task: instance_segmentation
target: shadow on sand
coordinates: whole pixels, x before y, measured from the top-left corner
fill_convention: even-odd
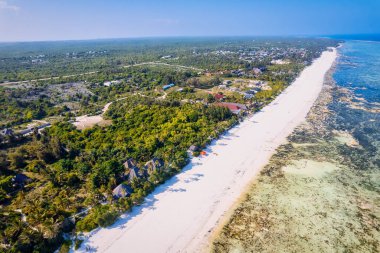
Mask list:
[[[91,232],[86,240],[82,244],[80,250],[86,252],[96,252],[98,247],[91,246],[91,243],[89,244],[88,240],[102,229],[115,229],[115,228],[123,230],[128,228],[127,223],[134,219],[138,217],[146,210],[154,210],[156,209],[155,205],[157,201],[156,195],[157,196],[167,191],[177,193],[182,193],[188,191],[184,188],[180,188],[172,187],[177,183],[181,181],[187,183],[191,183],[199,181],[205,175],[199,173],[188,175],[184,177],[185,173],[193,169],[196,166],[203,164],[198,161],[207,157],[207,155],[202,158],[192,158],[188,164],[184,167],[180,173],[174,176],[161,185],[155,188],[155,190],[146,197],[141,205],[135,206],[133,207],[131,212],[124,213],[114,224],[106,228],[98,228]],[[210,145],[203,150],[208,154],[212,154],[213,147],[217,145],[229,145],[224,143],[217,143],[218,140],[230,140],[239,137],[233,133],[227,131],[216,140],[211,141]],[[235,126],[234,129],[239,126]]]

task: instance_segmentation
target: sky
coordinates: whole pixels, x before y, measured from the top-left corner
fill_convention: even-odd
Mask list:
[[[26,41],[61,40],[140,37],[193,36],[265,36],[355,34],[380,34],[380,0],[232,0],[63,0],[0,0],[0,41]]]

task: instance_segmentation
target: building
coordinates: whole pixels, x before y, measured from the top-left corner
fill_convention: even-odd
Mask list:
[[[148,174],[152,174],[153,172],[162,170],[164,166],[164,162],[160,159],[156,158],[153,158],[144,165],[144,168],[145,170]]]
[[[133,158],[130,158],[123,164],[126,170],[125,174],[124,172],[124,177],[130,182],[131,182],[135,179],[138,179],[143,177],[146,176],[144,171],[139,169],[137,166],[137,164]]]
[[[131,169],[137,166],[137,165],[134,159],[132,158],[130,158],[123,164],[126,169]]]
[[[13,186],[16,187],[23,187],[27,184],[31,182],[31,179],[30,178],[23,174],[19,173],[20,174],[16,174],[12,180],[13,182]]]
[[[39,134],[40,133],[41,133],[43,129],[44,129],[51,126],[51,124],[47,122],[48,123],[45,123],[39,126],[25,129],[18,132],[18,134],[25,136],[27,136],[33,133],[36,128]]]
[[[271,64],[280,65],[289,64],[290,62],[289,60],[279,59],[275,59],[277,60],[273,60],[272,59]]]
[[[118,199],[119,198],[125,197],[129,197],[133,192],[132,188],[130,186],[123,183],[121,184],[120,184],[115,188],[113,189],[112,193],[113,197]]]
[[[169,89],[174,86],[176,85],[173,83],[166,85],[163,86],[163,90],[165,90]]]
[[[218,93],[214,95],[214,98],[217,100],[223,100],[224,96],[223,94]]]
[[[201,149],[196,145],[191,145],[188,150],[187,152],[192,155],[194,155],[194,153],[199,151]]]
[[[116,80],[112,81],[108,81],[104,82],[104,84],[103,85],[108,87],[115,84],[119,84],[122,82],[119,80]]]
[[[235,114],[239,114],[248,109],[247,108],[245,105],[237,103],[232,103],[223,102],[215,104],[216,106],[228,108],[231,112]]]
[[[145,172],[141,170],[137,167],[133,167],[132,170],[131,168],[128,174],[128,181],[131,182],[136,179],[139,179],[144,177],[145,176]]]
[[[4,128],[6,129],[1,130],[0,134],[4,136],[10,136],[14,135],[14,134],[13,130],[9,128]]]
[[[252,71],[253,74],[256,75],[260,75],[262,73],[261,69],[257,68],[253,68]]]
[[[250,99],[254,97],[254,94],[252,94],[248,92],[244,93],[244,99]]]

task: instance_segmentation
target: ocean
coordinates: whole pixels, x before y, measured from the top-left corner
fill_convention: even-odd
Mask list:
[[[380,65],[380,42],[358,41],[347,41],[340,50],[340,57],[333,77],[338,88],[347,90],[349,94],[336,93],[334,102],[331,105],[331,110],[336,113],[330,122],[330,127],[350,132],[363,148],[355,155],[348,156],[355,168],[364,170],[369,168],[380,169]],[[346,103],[341,102],[342,99],[348,99]]]
[[[306,122],[295,130],[289,137],[289,143],[282,145],[252,185],[246,196],[236,209],[213,243],[213,252],[380,252],[380,76],[380,42],[348,40],[339,48],[339,58],[326,77],[324,89],[309,114]]]

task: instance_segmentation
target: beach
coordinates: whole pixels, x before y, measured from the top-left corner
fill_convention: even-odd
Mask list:
[[[210,253],[235,252],[380,252],[380,234],[379,230],[380,212],[379,198],[380,180],[379,152],[380,142],[379,88],[380,44],[357,41],[347,41],[338,49],[339,57],[325,77],[323,89],[309,112],[305,121],[301,124],[287,137],[288,141],[279,147],[234,207],[231,213],[212,239]]]
[[[270,158],[279,146],[287,141],[287,136],[291,134],[296,127],[304,121],[306,116],[322,89],[325,75],[336,59],[337,53],[335,49],[325,52],[309,66],[305,68],[297,79],[281,94],[274,101],[257,113],[249,117],[229,131],[219,139],[214,141],[205,151],[208,155],[192,159],[182,172],[169,180],[147,197],[142,205],[133,208],[132,212],[124,215],[111,227],[97,229],[84,241],[79,251],[84,252],[89,248],[95,251],[103,252],[200,252],[208,247],[210,237],[214,231],[226,217],[228,212],[260,170],[267,164]]]

